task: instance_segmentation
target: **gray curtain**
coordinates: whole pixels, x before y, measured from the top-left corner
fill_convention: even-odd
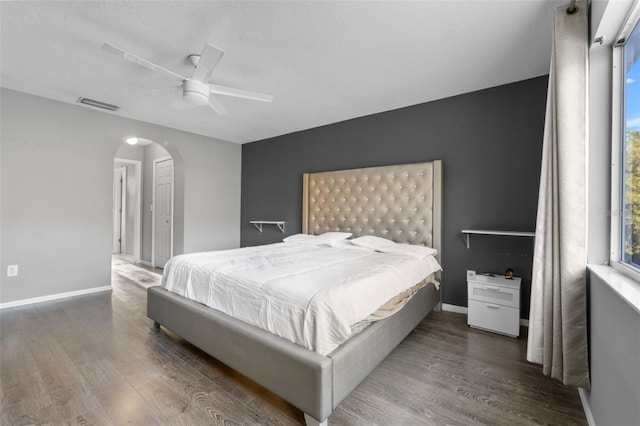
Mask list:
[[[568,5],[555,9],[553,42],[543,145],[543,153],[536,227],[527,355],[527,360],[543,365],[543,372],[569,385],[590,388],[588,363],[586,285],[587,165],[588,109],[588,6],[586,1],[576,1],[577,11],[572,14],[567,13]]]

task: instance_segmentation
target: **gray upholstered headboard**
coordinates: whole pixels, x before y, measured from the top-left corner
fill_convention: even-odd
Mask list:
[[[303,174],[303,208],[302,233],[318,234],[329,231],[341,231],[352,232],[355,236],[366,235],[375,235],[395,241],[430,246],[441,252],[442,228],[442,161],[428,162]]]

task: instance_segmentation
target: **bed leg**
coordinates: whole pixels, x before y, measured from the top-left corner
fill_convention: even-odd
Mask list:
[[[160,323],[154,320],[150,319],[150,328],[153,330],[159,330],[160,328]]]
[[[304,413],[304,417],[306,425],[309,426],[328,426],[328,419],[325,419],[325,420],[321,422],[312,417],[306,413]]]

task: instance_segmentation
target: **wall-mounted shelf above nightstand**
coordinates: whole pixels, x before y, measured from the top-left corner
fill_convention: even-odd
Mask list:
[[[468,250],[470,247],[470,234],[487,235],[509,236],[522,237],[535,237],[535,233],[533,232],[512,231],[492,230],[468,229],[463,229],[461,232],[465,234],[466,240],[466,246]]]
[[[263,225],[276,225],[280,230],[283,234],[285,231],[285,221],[250,221],[250,223],[254,225],[258,230],[261,234],[263,230]]]

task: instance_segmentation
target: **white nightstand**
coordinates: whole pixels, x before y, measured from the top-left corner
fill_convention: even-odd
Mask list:
[[[468,325],[473,327],[506,335],[517,338],[520,333],[520,298],[521,278],[507,279],[503,276],[496,276],[476,275],[468,278]]]

